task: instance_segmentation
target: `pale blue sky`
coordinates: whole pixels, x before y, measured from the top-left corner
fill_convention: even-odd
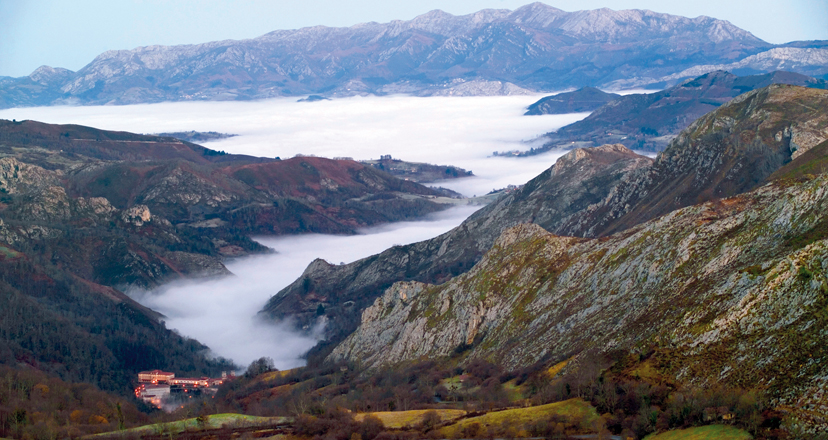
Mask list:
[[[201,43],[215,40],[252,38],[276,29],[291,29],[313,25],[346,26],[369,21],[387,22],[393,19],[409,19],[433,9],[440,9],[455,14],[464,14],[487,8],[515,9],[531,2],[526,0],[423,0],[402,2],[385,0],[267,0],[0,0],[0,76],[26,76],[42,64],[78,70],[100,53],[112,49],[131,49],[139,46]],[[772,44],[798,40],[828,39],[828,0],[660,0],[585,0],[573,1],[547,0],[547,4],[569,11],[607,7],[614,9],[646,9],[691,17],[706,15],[728,20]]]

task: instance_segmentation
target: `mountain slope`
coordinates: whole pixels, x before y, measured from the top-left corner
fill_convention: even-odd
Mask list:
[[[462,359],[483,358],[514,369],[545,359],[565,358],[585,350],[638,352],[655,349],[656,369],[680,382],[766,388],[780,402],[806,411],[825,391],[828,357],[825,346],[828,245],[828,177],[823,175],[799,182],[778,182],[739,196],[685,208],[602,240],[556,236],[535,225],[521,225],[505,231],[490,252],[469,272],[439,286],[413,282],[396,284],[363,313],[360,328],[332,352],[329,360],[358,360],[367,366],[387,365],[407,360],[448,356],[462,345],[466,350]]]
[[[261,312],[276,319],[297,318],[304,326],[316,319],[317,306],[322,303],[329,321],[328,339],[317,348],[322,354],[355,327],[355,318],[380,291],[396,281],[411,280],[430,283],[443,283],[450,277],[468,271],[505,228],[523,222],[535,222],[552,233],[580,237],[605,236],[654,219],[676,209],[753,190],[765,183],[772,173],[827,138],[825,107],[828,91],[781,85],[774,85],[741,96],[696,122],[686,130],[653,163],[626,155],[624,146],[575,150],[519,191],[481,210],[455,230],[427,242],[389,249],[382,253],[345,266],[333,266],[319,259],[309,266],[302,277],[272,298]]]
[[[574,236],[597,236],[610,234],[665,214],[680,207],[731,196],[754,189],[765,183],[768,177],[779,168],[828,138],[828,114],[820,110],[828,107],[828,91],[785,85],[772,85],[765,88],[741,95],[715,111],[697,120],[672,141],[668,149],[661,153],[651,167],[638,173],[619,185],[618,190],[600,206],[593,207],[579,219],[580,224],[571,228]]]
[[[607,93],[593,87],[586,87],[573,92],[567,92],[543,98],[534,103],[529,106],[525,115],[561,114],[585,112],[591,112],[599,108],[609,102],[621,96],[613,93]]]
[[[599,10],[566,12],[537,2],[514,10],[485,10],[459,17],[435,10],[410,20],[385,23],[365,23],[346,28],[315,27],[275,31],[251,40],[211,42],[197,45],[140,47],[136,49],[105,52],[76,73],[44,66],[28,77],[0,82],[0,107],[43,105],[65,102],[122,104],[176,100],[227,99],[257,99],[276,96],[317,94],[346,95],[365,93],[467,93],[472,89],[508,94],[523,88],[548,90],[604,84],[633,77],[650,79],[650,83],[700,64],[728,63],[768,51],[774,47],[730,23],[708,17],[687,18],[641,10]]]
[[[601,145],[607,143],[621,143],[630,148],[652,151],[662,151],[678,133],[700,117],[712,111],[738,95],[773,84],[787,84],[822,89],[828,88],[828,82],[790,72],[777,71],[767,74],[740,77],[724,71],[714,71],[659,92],[648,94],[634,94],[620,97],[598,108],[586,118],[547,135],[549,140],[544,147],[535,149],[534,154],[556,148],[565,148],[574,142],[580,145]]]
[[[291,318],[300,326],[311,326],[318,317],[319,306],[325,309],[327,340],[317,348],[323,351],[353,331],[361,313],[386,288],[396,281],[413,280],[436,283],[445,281],[470,269],[491,246],[504,229],[525,222],[533,222],[557,232],[559,225],[568,224],[577,213],[609,196],[625,175],[637,169],[651,165],[651,159],[635,154],[622,146],[605,146],[586,150],[574,150],[562,158],[552,167],[520,189],[481,209],[456,228],[436,238],[404,246],[396,246],[381,253],[346,265],[334,265],[321,260],[314,261],[297,280],[269,300],[261,313],[274,319]]]
[[[0,121],[0,346],[0,363],[17,367],[28,366],[75,382],[82,381],[124,394],[129,393],[137,371],[159,368],[193,376],[213,375],[236,367],[226,360],[208,358],[208,347],[166,329],[159,314],[140,305],[117,289],[152,288],[166,282],[194,277],[231,275],[222,262],[223,258],[268,250],[248,237],[252,233],[293,233],[310,231],[352,233],[361,226],[415,216],[444,208],[434,201],[440,193],[355,162],[299,157],[283,161],[226,154],[175,139],[100,130],[88,127],[44,124],[32,121]]]

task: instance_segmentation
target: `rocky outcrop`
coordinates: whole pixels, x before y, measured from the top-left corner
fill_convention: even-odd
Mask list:
[[[309,328],[317,317],[317,307],[322,304],[329,318],[326,328],[327,346],[340,340],[355,328],[361,311],[394,282],[405,280],[439,283],[470,269],[492,245],[504,229],[520,223],[533,222],[560,234],[561,225],[572,223],[577,213],[607,198],[626,175],[637,169],[649,166],[652,160],[634,153],[620,145],[608,145],[597,148],[573,151],[564,156],[552,167],[519,189],[501,198],[472,215],[458,227],[434,239],[403,246],[396,246],[381,253],[346,265],[334,265],[318,260],[309,265],[301,277],[272,298],[261,312],[275,319],[290,318]]]
[[[828,293],[828,175],[798,182],[777,182],[739,196],[684,208],[602,240],[556,236],[534,224],[520,225],[505,231],[474,269],[440,286],[417,283],[396,283],[363,312],[360,327],[331,353],[328,360],[349,360],[375,367],[410,360],[448,356],[465,343],[462,359],[484,358],[513,369],[541,360],[559,358],[589,349],[637,351],[643,347],[656,351],[657,369],[680,382],[767,388],[780,404],[792,405],[811,400],[813,390],[825,393],[823,377],[828,373],[828,351],[823,343],[828,322],[824,312]]]
[[[828,138],[828,114],[819,110],[828,107],[828,91],[785,85],[773,85],[741,95],[715,111],[697,120],[672,141],[669,148],[659,155],[653,165],[627,177],[606,200],[585,210],[568,229],[573,235],[590,236],[607,235],[660,216],[678,208],[702,202],[731,196],[757,188],[775,171],[792,160],[797,151],[803,152]],[[792,142],[795,133],[802,145]]]
[[[121,218],[123,222],[132,224],[133,225],[139,227],[151,220],[152,216],[148,207],[144,205],[136,205],[124,210],[121,214]]]
[[[37,190],[49,186],[58,185],[59,174],[48,171],[38,166],[34,166],[20,161],[13,157],[4,157],[0,159],[0,194],[17,195]]]

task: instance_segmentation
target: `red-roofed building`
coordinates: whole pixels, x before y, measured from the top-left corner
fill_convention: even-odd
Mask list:
[[[138,376],[139,382],[146,383],[151,383],[155,384],[162,383],[167,383],[174,378],[175,378],[175,374],[170,372],[166,372],[159,370],[154,370],[150,371],[144,371],[139,373]]]

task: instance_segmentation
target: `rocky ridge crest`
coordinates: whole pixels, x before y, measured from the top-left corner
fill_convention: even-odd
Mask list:
[[[778,48],[727,22],[708,17],[687,18],[641,10],[614,11],[607,8],[589,11],[566,12],[538,2],[513,11],[487,10],[459,17],[436,10],[407,21],[396,20],[389,23],[365,23],[346,28],[311,27],[295,30],[278,30],[254,39],[218,41],[195,45],[153,46],[105,52],[77,72],[42,67],[29,77],[6,80],[0,90],[0,107],[69,103],[125,104],[162,101],[255,99],[325,93],[328,97],[371,93],[460,94],[507,94],[621,83],[628,87],[652,83],[700,64],[715,65],[737,62],[761,53],[765,59],[775,59],[784,54],[770,51]],[[801,60],[786,66],[810,74],[825,74],[825,64],[813,65],[811,54],[802,53]]]

